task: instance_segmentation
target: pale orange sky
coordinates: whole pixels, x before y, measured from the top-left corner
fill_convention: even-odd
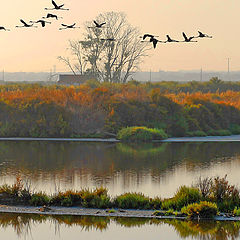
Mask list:
[[[165,35],[168,34],[173,38],[178,39],[182,39],[182,30],[188,35],[196,35],[198,30],[214,36],[214,39],[200,39],[198,43],[164,44],[159,44],[156,50],[150,50],[149,55],[141,66],[141,70],[147,70],[157,71],[161,69],[167,71],[199,69],[202,67],[205,70],[227,70],[227,58],[230,58],[230,67],[231,71],[240,70],[240,29],[239,25],[240,21],[240,0],[123,0],[119,1],[111,0],[56,0],[57,3],[64,3],[72,11],[52,11],[65,18],[56,21],[44,28],[31,29],[15,28],[15,26],[20,24],[19,19],[30,20],[39,19],[48,12],[43,7],[51,7],[51,0],[13,0],[2,2],[0,10],[0,25],[10,28],[12,32],[0,32],[0,70],[11,71],[47,71],[55,65],[58,71],[63,71],[68,70],[64,65],[57,60],[57,56],[61,55],[65,55],[68,39],[81,39],[84,22],[93,20],[99,13],[110,11],[122,11],[126,13],[131,24],[140,28],[142,32],[158,34],[160,39],[165,39]],[[82,29],[58,31],[59,25],[63,23],[70,24],[76,22]]]

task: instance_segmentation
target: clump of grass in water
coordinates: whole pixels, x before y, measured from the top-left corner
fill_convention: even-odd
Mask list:
[[[149,128],[141,126],[137,126],[133,127],[129,127],[121,129],[118,133],[117,136],[118,139],[124,141],[136,141],[134,142],[143,141],[160,140],[165,139],[168,137],[166,133],[165,133],[163,129]]]
[[[187,206],[182,208],[181,212],[185,214],[190,218],[194,218],[198,217],[203,218],[212,218],[217,215],[218,211],[217,205],[214,203],[205,201],[201,201],[203,202],[190,204]]]
[[[174,197],[169,199],[165,199],[162,203],[162,209],[169,210],[167,209],[181,210],[181,208],[191,203],[199,202],[202,198],[200,191],[196,188],[184,186],[181,186],[177,191],[174,196]]]

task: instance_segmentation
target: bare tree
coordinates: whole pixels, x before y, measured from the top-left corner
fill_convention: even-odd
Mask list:
[[[100,23],[107,22],[104,26],[100,28],[94,27],[93,22],[85,22],[85,30],[84,39],[80,41],[69,41],[69,47],[73,59],[62,57],[57,57],[69,67],[74,74],[77,72],[84,75],[87,71],[92,74],[102,81],[111,82],[121,82],[125,83],[131,75],[137,68],[143,59],[149,49],[146,43],[142,43],[140,37],[139,39],[140,33],[136,27],[131,26],[128,22],[125,14],[118,12],[109,12],[98,15],[95,20]]]

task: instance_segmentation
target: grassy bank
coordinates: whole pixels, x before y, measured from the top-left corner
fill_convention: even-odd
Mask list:
[[[85,189],[78,191],[69,190],[64,192],[59,192],[52,195],[48,195],[42,192],[31,192],[30,187],[26,188],[20,178],[17,178],[16,183],[12,185],[4,185],[0,187],[0,204],[18,205],[19,204],[23,205],[40,206],[44,205],[51,206],[66,206],[64,207],[76,206],[88,208],[105,208],[112,209],[116,208],[125,209],[148,209],[155,210],[154,215],[159,216],[164,215],[187,216],[191,218],[200,217],[209,218],[217,215],[219,211],[223,212],[227,212],[232,215],[239,216],[240,214],[240,196],[239,191],[236,187],[229,184],[225,177],[223,178],[218,178],[220,177],[200,179],[195,185],[190,187],[184,186],[180,187],[172,198],[162,199],[159,197],[151,198],[141,193],[125,193],[115,197],[111,197],[105,188],[98,188],[93,190]]]

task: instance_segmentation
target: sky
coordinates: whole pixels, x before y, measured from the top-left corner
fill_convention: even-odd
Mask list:
[[[30,72],[49,71],[55,65],[57,71],[69,71],[62,63],[57,60],[57,56],[65,56],[67,53],[68,40],[82,39],[83,27],[83,23],[87,21],[92,21],[100,13],[111,11],[120,11],[126,13],[130,24],[139,28],[142,33],[151,33],[159,35],[159,39],[164,40],[167,33],[174,39],[182,39],[183,30],[188,36],[196,35],[198,30],[213,36],[213,39],[199,39],[197,43],[184,43],[178,44],[174,43],[164,44],[159,44],[156,49],[151,50],[140,66],[140,70],[145,71],[164,71],[195,70],[199,69],[215,71],[227,71],[227,59],[230,58],[230,70],[235,71],[240,70],[240,16],[239,12],[240,8],[240,0],[123,0],[119,1],[113,0],[56,0],[57,4],[65,3],[65,6],[71,11],[51,11],[65,18],[56,21],[44,28],[15,28],[15,26],[21,24],[19,19],[30,20],[37,20],[46,15],[47,11],[43,9],[46,7],[51,7],[51,0],[12,0],[10,1],[2,1],[0,11],[0,26],[4,26],[12,30],[9,32],[0,31],[0,72],[3,68],[5,72],[17,72],[22,71]],[[71,24],[75,22],[82,28],[78,29],[71,29],[63,31],[58,30],[60,23]]]

